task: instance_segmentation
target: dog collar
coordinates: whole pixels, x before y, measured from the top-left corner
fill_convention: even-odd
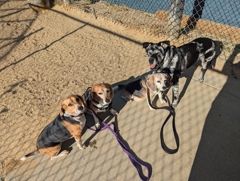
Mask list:
[[[80,124],[83,124],[82,120],[81,122],[79,118],[84,114],[82,113],[78,114],[80,115],[74,116],[67,113],[64,113],[63,117],[72,119],[76,121],[80,122]]]
[[[110,106],[111,108],[112,102],[112,101],[108,104],[105,105],[99,104],[94,103],[96,102],[92,102],[94,107],[95,107],[102,111],[105,110],[109,110]]]

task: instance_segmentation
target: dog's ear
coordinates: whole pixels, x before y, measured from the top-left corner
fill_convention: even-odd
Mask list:
[[[91,90],[89,95],[89,99],[92,100],[98,100],[99,98],[98,94],[98,90],[99,84],[95,84],[95,85],[91,87]]]
[[[92,86],[91,90],[88,95],[89,100],[95,99],[94,98],[96,94],[95,90],[94,90]]]
[[[165,74],[166,80],[167,78],[166,86],[169,87],[170,87],[171,81],[172,78],[171,78],[170,74]]]
[[[166,49],[166,48],[170,46],[170,41],[166,40],[166,41],[159,42],[158,45],[161,46]]]
[[[62,116],[65,112],[64,105],[62,101],[61,100],[60,107],[60,115]]]
[[[146,83],[150,90],[152,91],[156,91],[157,88],[154,82],[154,74],[151,74],[147,75],[147,82]]]
[[[149,42],[145,42],[142,44],[144,46],[142,47],[146,49],[149,45],[153,44]]]
[[[163,68],[161,72],[161,73],[170,74],[170,69],[168,68]]]
[[[107,83],[104,83],[105,87],[109,89],[110,93],[110,98],[113,99],[114,95],[114,91],[111,85]]]
[[[110,84],[110,96],[112,100],[114,96],[114,91],[112,86]]]
[[[89,94],[89,100],[92,100],[94,96],[94,94],[95,93],[91,92]]]
[[[84,98],[81,96],[77,94],[76,96],[80,99],[84,106],[85,107],[87,107],[87,105]]]

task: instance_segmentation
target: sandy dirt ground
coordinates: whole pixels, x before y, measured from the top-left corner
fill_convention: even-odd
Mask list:
[[[0,123],[1,121],[0,158],[1,164],[0,169],[1,175],[15,164],[15,160],[17,160],[26,153],[35,149],[35,142],[39,133],[59,112],[59,104],[61,99],[70,94],[75,93],[82,94],[88,87],[100,82],[106,82],[112,84],[127,79],[132,76],[140,75],[148,70],[148,65],[146,60],[145,53],[141,46],[141,42],[147,39],[152,41],[157,39],[151,38],[135,31],[127,30],[123,27],[100,18],[96,20],[93,16],[71,9],[66,9],[61,6],[56,6],[52,10],[36,13],[31,10],[25,1],[11,1],[7,2],[1,2],[0,13],[1,20],[0,25],[0,100]]]
[[[35,142],[40,131],[58,114],[60,101],[66,96],[73,93],[82,94],[88,87],[100,82],[106,82],[112,84],[140,75],[148,71],[148,65],[145,53],[140,44],[145,41],[160,41],[165,38],[151,36],[100,17],[95,18],[92,14],[61,6],[55,6],[52,10],[48,10],[36,13],[30,9],[26,1],[1,1],[0,8],[0,100],[0,124],[1,128],[0,137],[0,169],[1,177],[15,165],[17,164],[20,157],[29,152],[35,150]]]

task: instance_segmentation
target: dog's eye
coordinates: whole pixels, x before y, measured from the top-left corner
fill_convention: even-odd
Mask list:
[[[73,104],[69,103],[68,105],[69,107],[73,106]]]
[[[157,83],[161,83],[162,82],[158,80]]]
[[[111,91],[107,90],[105,91],[108,93]]]
[[[99,91],[98,95],[102,95],[104,93],[100,92]]]
[[[79,102],[79,98],[76,98],[76,101]]]

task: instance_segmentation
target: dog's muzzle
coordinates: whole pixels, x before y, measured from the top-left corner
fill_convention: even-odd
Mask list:
[[[85,108],[83,106],[79,106],[78,109],[79,110],[81,111]]]

